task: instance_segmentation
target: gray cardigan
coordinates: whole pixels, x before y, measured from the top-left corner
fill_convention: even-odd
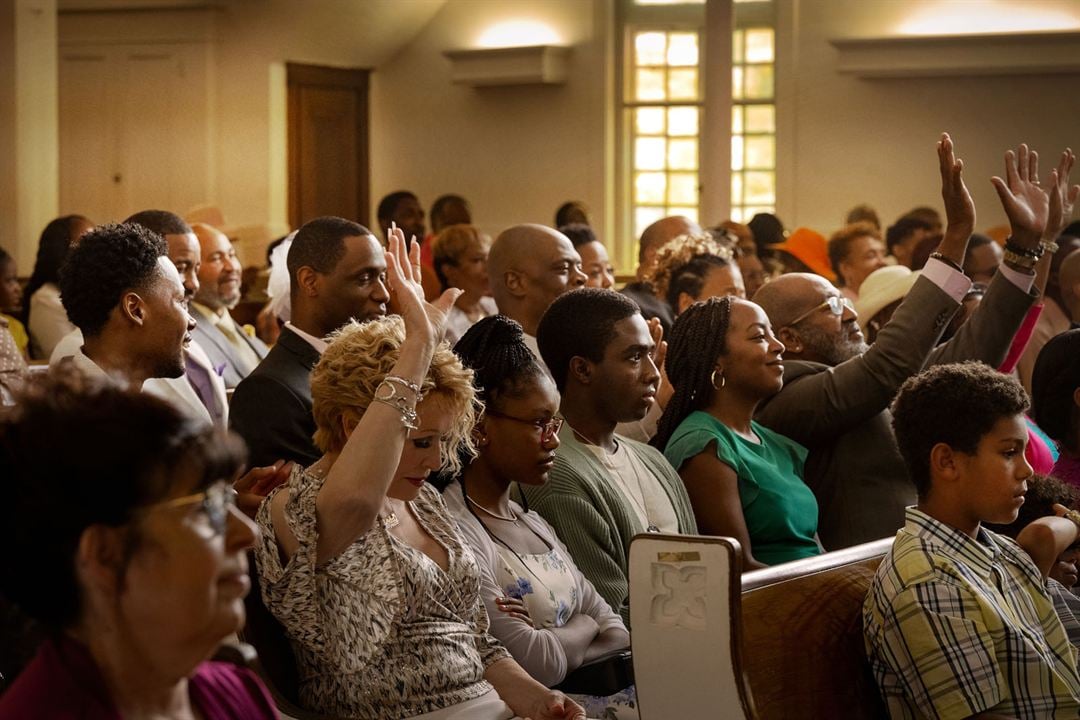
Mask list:
[[[522,488],[530,509],[535,510],[552,526],[569,550],[578,568],[629,627],[628,551],[631,538],[645,531],[636,513],[594,453],[576,439],[568,424],[564,425],[559,435],[560,443],[549,481],[543,486]],[[688,496],[680,478],[661,453],[648,445],[616,435],[618,441],[634,453],[659,481],[672,503],[681,533],[696,534],[697,527]]]

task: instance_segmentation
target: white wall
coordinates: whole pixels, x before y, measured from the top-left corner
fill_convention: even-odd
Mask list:
[[[779,138],[780,160],[789,159],[781,174],[781,195],[778,213],[789,226],[806,225],[828,234],[839,227],[848,208],[863,201],[875,206],[886,224],[915,205],[941,206],[935,144],[942,130],[950,132],[965,163],[965,178],[976,202],[979,229],[1007,222],[988,177],[1003,173],[1003,151],[1025,141],[1040,151],[1045,174],[1065,147],[1080,148],[1080,78],[1077,74],[883,79],[865,80],[836,73],[837,50],[827,42],[834,37],[887,37],[911,28],[914,21],[927,30],[939,32],[969,32],[979,29],[1000,31],[1046,18],[1080,28],[1080,2],[1061,0],[906,0],[794,0],[782,15],[778,41],[780,72],[788,71],[788,97],[780,101],[789,132]]]
[[[0,244],[13,254],[22,274],[29,274],[36,254],[37,239],[43,226],[56,215],[58,198],[57,112],[57,33],[55,0],[11,0],[0,5]]]
[[[606,196],[612,166],[607,97],[610,91],[606,51],[612,3],[608,0],[449,0],[416,39],[372,75],[372,207],[388,192],[404,188],[415,191],[426,208],[440,193],[460,193],[472,201],[474,222],[493,235],[512,224],[526,222],[553,223],[556,208],[566,200],[582,200],[592,209],[594,222],[602,238],[610,227],[612,207]],[[556,32],[558,43],[572,46],[565,85],[474,88],[452,83],[450,62],[441,53],[452,49],[475,48],[486,29],[512,18],[542,22]]]

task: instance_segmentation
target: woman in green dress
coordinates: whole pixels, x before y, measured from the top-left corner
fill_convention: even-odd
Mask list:
[[[666,408],[654,441],[683,478],[701,533],[734,537],[741,543],[744,554],[743,569],[753,569],[817,555],[822,551],[816,539],[818,508],[813,494],[802,480],[807,451],[803,446],[752,421],[757,405],[780,390],[783,384],[782,344],[774,335],[763,309],[751,302],[726,295],[694,304],[678,317],[672,329],[665,369],[676,391]]]

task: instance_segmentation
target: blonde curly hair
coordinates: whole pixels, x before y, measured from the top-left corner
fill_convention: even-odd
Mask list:
[[[655,268],[649,280],[657,296],[663,298],[667,297],[672,280],[677,276],[680,270],[696,257],[704,255],[712,255],[720,258],[728,263],[732,262],[735,256],[734,249],[730,243],[722,243],[709,233],[681,234],[665,244],[657,251]]]
[[[329,337],[330,343],[312,373],[311,380],[314,419],[317,429],[312,439],[321,452],[341,451],[347,439],[341,419],[350,415],[358,419],[372,402],[377,388],[398,360],[405,334],[404,321],[396,315],[361,323],[352,320]],[[421,385],[424,399],[437,396],[449,410],[453,418],[448,435],[441,439],[445,469],[457,473],[461,468],[462,459],[474,456],[477,452],[472,440],[472,430],[482,410],[473,385],[473,371],[464,367],[445,341],[435,350],[429,370]]]

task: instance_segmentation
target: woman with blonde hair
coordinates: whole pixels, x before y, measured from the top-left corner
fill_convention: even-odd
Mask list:
[[[400,718],[502,720],[520,716],[536,720],[585,718],[580,706],[531,679],[488,633],[488,618],[479,594],[480,570],[436,490],[425,482],[430,473],[445,466],[456,470],[461,450],[468,454],[478,408],[471,375],[441,340],[448,313],[460,291],[448,290],[432,305],[423,301],[418,246],[407,256],[404,234],[394,229],[387,258],[389,286],[402,316],[349,324],[336,333],[312,375],[313,410],[317,429],[314,440],[325,455],[264,501],[256,518],[264,534],[256,553],[265,604],[285,628],[295,650],[301,676],[300,699],[308,708],[342,717],[387,720]]]

